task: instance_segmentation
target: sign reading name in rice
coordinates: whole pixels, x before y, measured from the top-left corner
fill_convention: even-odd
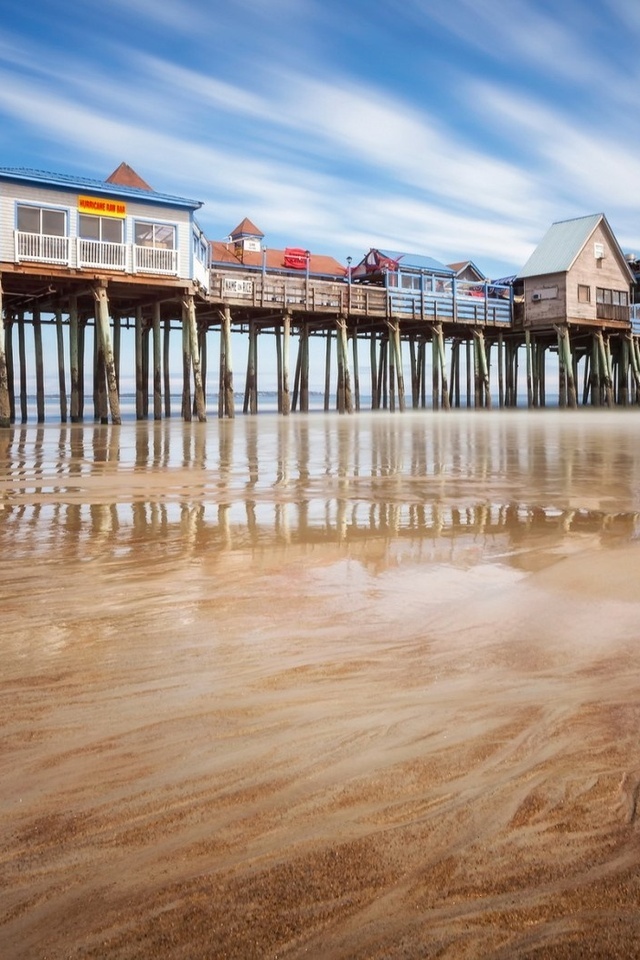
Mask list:
[[[244,279],[234,278],[227,278],[229,277],[223,279],[223,296],[251,296],[253,293],[253,281]]]

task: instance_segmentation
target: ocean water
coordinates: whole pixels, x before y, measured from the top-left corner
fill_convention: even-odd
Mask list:
[[[0,956],[10,958],[290,957],[380,958],[631,957],[640,942],[637,799],[640,792],[637,738],[640,691],[640,456],[638,411],[472,411],[293,415],[286,419],[267,409],[256,417],[184,423],[178,418],[155,422],[16,425],[0,433],[1,670],[0,841],[3,862]]]

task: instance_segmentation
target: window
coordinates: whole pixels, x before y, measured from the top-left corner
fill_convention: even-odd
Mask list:
[[[207,264],[207,243],[203,236],[193,233],[193,250],[195,258],[203,264]]]
[[[588,285],[578,284],[578,302],[583,303],[589,303],[591,300],[590,292],[590,288]]]
[[[19,204],[17,208],[17,229],[21,232],[47,236],[64,237],[66,233],[66,211]]]
[[[421,279],[419,275],[405,275],[407,274],[401,276],[401,285],[403,289],[417,290],[421,289],[420,279]]]
[[[628,306],[628,291],[622,291],[603,288],[596,288],[596,302],[600,304]]]
[[[171,250],[176,250],[176,230],[175,226],[166,224],[139,222],[135,222],[135,243],[137,246],[157,248]]]
[[[78,227],[79,231],[79,235],[82,239],[113,243],[123,243],[123,224],[120,219],[80,214]]]

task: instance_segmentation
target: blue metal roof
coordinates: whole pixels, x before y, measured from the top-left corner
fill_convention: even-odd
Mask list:
[[[416,254],[390,251],[380,249],[379,252],[385,257],[398,261],[400,269],[435,271],[447,275],[454,276],[455,272],[449,267],[431,257]]]
[[[75,191],[85,191],[97,194],[128,198],[150,203],[160,203],[171,206],[184,207],[192,210],[199,209],[203,202],[165,194],[150,190],[117,184],[101,180],[70,175],[53,173],[34,169],[20,168],[0,167],[0,179],[9,180],[60,188]]]

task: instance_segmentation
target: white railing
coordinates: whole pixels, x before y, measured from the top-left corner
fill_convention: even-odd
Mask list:
[[[134,272],[142,272],[167,275],[178,275],[178,250],[149,247],[134,245],[133,250],[134,254],[133,265]]]
[[[79,268],[88,266],[102,268],[108,270],[125,270],[127,261],[127,245],[113,242],[106,242],[77,238],[77,263]]]
[[[15,231],[15,257],[16,261],[26,260],[54,264],[69,264],[69,238],[19,231]]]

